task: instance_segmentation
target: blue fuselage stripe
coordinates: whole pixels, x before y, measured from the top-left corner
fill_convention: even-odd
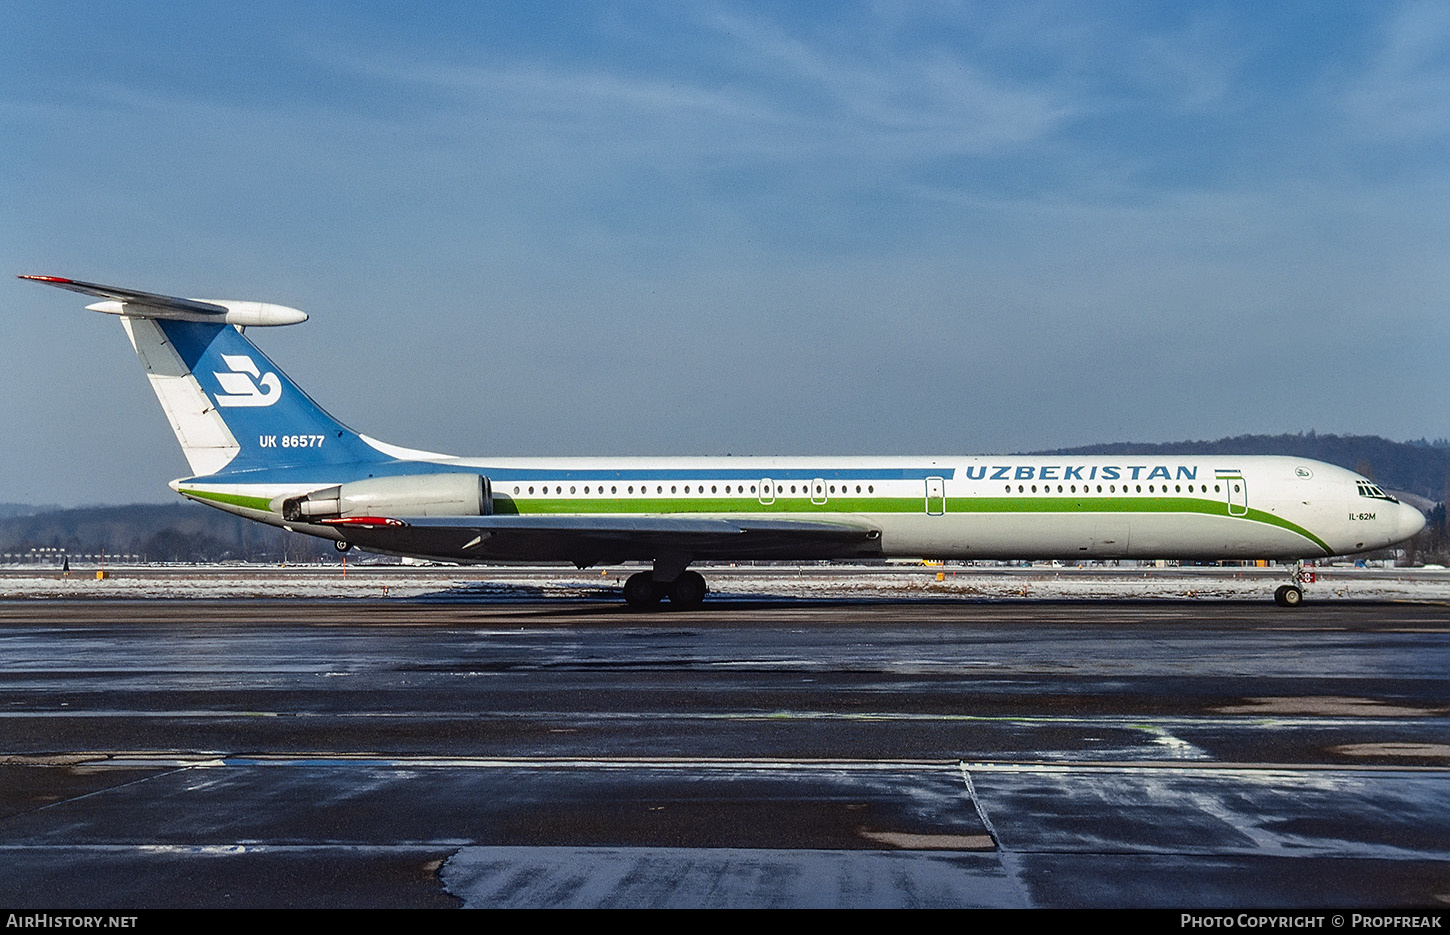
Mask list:
[[[347,465],[282,467],[225,472],[206,477],[205,481],[223,483],[339,483],[366,477],[437,473],[478,473],[496,481],[560,481],[637,483],[678,480],[758,481],[767,477],[775,481],[808,481],[819,479],[834,481],[923,480],[929,477],[954,478],[955,469],[935,467],[921,468],[762,468],[750,470],[735,468],[667,468],[551,470],[546,467],[510,468],[417,461],[390,461],[352,466]]]

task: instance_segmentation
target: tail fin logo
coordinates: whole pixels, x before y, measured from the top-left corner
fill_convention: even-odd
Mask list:
[[[281,384],[276,374],[271,372],[261,375],[251,356],[222,354],[221,357],[231,372],[212,372],[225,393],[214,396],[219,407],[264,407],[274,405],[281,398]]]

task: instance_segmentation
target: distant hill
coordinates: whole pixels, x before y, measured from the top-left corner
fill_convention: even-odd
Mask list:
[[[0,555],[26,556],[32,548],[60,549],[73,555],[97,555],[103,548],[108,555],[135,555],[144,561],[221,561],[231,559],[258,561],[308,561],[316,557],[337,557],[329,542],[280,530],[190,502],[168,504],[144,504],[63,509],[0,517]]]
[[[35,505],[15,503],[0,503],[0,518],[19,516],[32,515],[36,513],[52,511],[62,509],[57,505]]]
[[[1284,455],[1315,459],[1365,473],[1383,487],[1415,494],[1437,503],[1445,502],[1450,484],[1450,440],[1396,442],[1377,436],[1345,436],[1311,433],[1273,435],[1246,435],[1212,441],[1184,441],[1160,444],[1138,443],[1111,443],[1032,453],[1046,455],[1112,455],[1133,454],[1156,455]]]

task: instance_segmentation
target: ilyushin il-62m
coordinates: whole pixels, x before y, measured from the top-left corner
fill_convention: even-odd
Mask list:
[[[901,456],[897,457],[547,458],[460,457],[397,447],[351,430],[326,413],[243,335],[244,327],[299,324],[306,313],[267,303],[179,298],[53,277],[21,277],[99,298],[89,309],[118,315],[182,447],[193,475],[170,483],[184,497],[240,516],[370,551],[454,562],[571,562],[580,567],[642,560],[653,567],[628,577],[622,594],[630,606],[697,606],[706,596],[707,582],[689,566],[696,561],[874,559],[903,556],[943,559],[1270,559],[1294,561],[1380,549],[1409,538],[1423,528],[1425,517],[1366,479],[1340,467],[1301,458],[1264,456],[1150,457]],[[1298,563],[1291,582],[1278,588],[1277,602],[1296,606],[1303,597]]]

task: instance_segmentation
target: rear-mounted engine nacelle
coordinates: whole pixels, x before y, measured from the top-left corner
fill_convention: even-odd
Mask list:
[[[488,478],[477,474],[446,473],[375,478],[352,482],[321,489],[299,496],[283,498],[277,506],[286,522],[305,522],[356,516],[454,516],[490,515],[492,511],[491,483]]]

